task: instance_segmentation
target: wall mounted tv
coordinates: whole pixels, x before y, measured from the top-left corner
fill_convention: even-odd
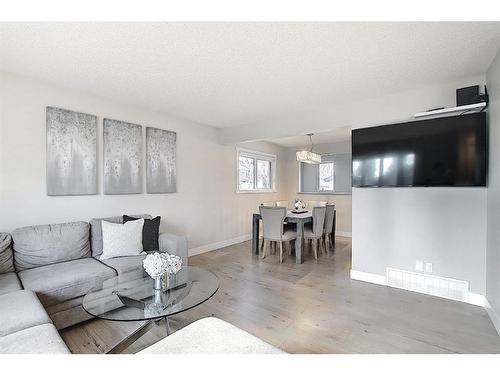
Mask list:
[[[459,187],[476,186],[486,186],[487,176],[487,135],[486,114],[482,112],[448,117],[352,130],[352,187],[434,187],[455,186]]]

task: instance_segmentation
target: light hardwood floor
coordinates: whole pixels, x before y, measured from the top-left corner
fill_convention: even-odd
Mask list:
[[[190,258],[189,264],[210,269],[220,278],[221,287],[212,299],[190,311],[171,318],[171,328],[176,330],[200,318],[213,315],[231,323],[290,353],[500,353],[500,339],[483,308],[462,303],[353,280],[349,278],[351,259],[351,239],[338,237],[335,252],[320,257],[316,262],[308,252],[304,264],[296,264],[293,257],[289,257],[283,264],[279,264],[277,257],[272,255],[262,260],[250,252],[250,241]],[[138,323],[109,322],[96,319],[61,331],[63,338],[74,353],[103,353],[138,327]],[[158,326],[129,348],[127,352],[134,353],[150,345],[166,335],[165,327]]]

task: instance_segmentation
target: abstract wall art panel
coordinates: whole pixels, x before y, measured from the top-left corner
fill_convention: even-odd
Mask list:
[[[146,137],[147,193],[171,193],[176,192],[176,133],[171,131],[149,127],[146,127]]]
[[[142,126],[121,121],[107,119],[103,119],[103,130],[104,194],[137,194],[142,192]]]
[[[47,192],[48,196],[71,195],[88,195],[97,194],[97,171],[96,167],[97,153],[97,116],[53,107],[46,107],[47,165]]]

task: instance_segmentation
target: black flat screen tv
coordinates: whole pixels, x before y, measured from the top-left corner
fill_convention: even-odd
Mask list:
[[[482,112],[448,117],[352,130],[352,187],[439,187],[454,186],[458,187],[477,186],[486,186],[487,178],[487,134],[486,113]]]

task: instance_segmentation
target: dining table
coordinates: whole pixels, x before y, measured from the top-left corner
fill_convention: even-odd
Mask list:
[[[288,210],[285,220],[286,223],[295,223],[296,225],[297,236],[295,242],[295,251],[296,263],[303,263],[304,257],[304,224],[312,221],[312,210],[307,210],[303,213],[295,213],[291,210]],[[253,213],[252,234],[252,254],[259,254],[259,244],[260,222],[262,218],[260,213]]]

